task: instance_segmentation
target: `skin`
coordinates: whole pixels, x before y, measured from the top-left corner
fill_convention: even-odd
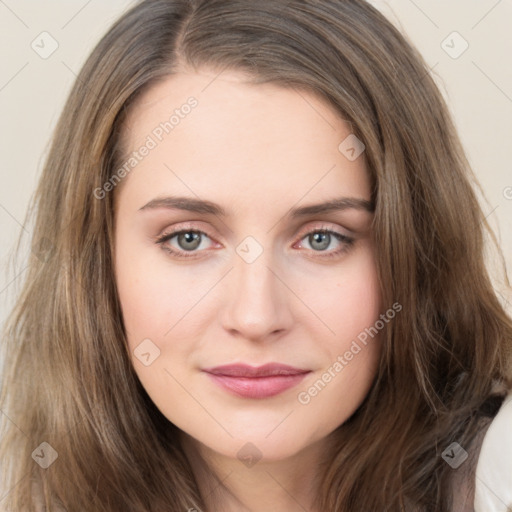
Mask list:
[[[193,95],[199,104],[143,158],[115,189],[115,275],[134,369],[147,392],[162,413],[184,433],[181,439],[212,510],[235,511],[276,511],[315,510],[316,474],[333,438],[330,434],[356,411],[368,393],[376,372],[381,348],[378,334],[307,404],[299,403],[298,394],[311,387],[363,331],[380,317],[380,297],[371,229],[372,212],[354,208],[293,219],[285,217],[291,208],[324,202],[340,196],[370,200],[370,185],[364,154],[350,162],[337,148],[352,130],[326,102],[311,92],[287,89],[275,84],[251,85],[241,72],[217,73],[205,69],[181,72],[149,87],[130,111],[122,136],[127,153],[138,149],[157,126]],[[299,385],[274,397],[259,399],[237,397],[216,385],[201,368],[241,362],[257,366],[273,361],[312,370]],[[141,208],[151,200],[173,195],[213,201],[227,210],[227,217],[166,208]],[[160,235],[181,229],[196,229],[206,233],[190,259],[170,255],[155,239]],[[325,250],[309,235],[322,227],[355,239],[351,247],[333,237]],[[235,251],[248,235],[261,245],[262,253],[250,264]],[[149,366],[144,365],[133,351],[146,338],[161,351]],[[223,484],[212,494],[200,456],[207,460]],[[255,458],[263,457],[250,467],[236,456],[247,443]],[[186,255],[187,242],[177,236],[164,244]],[[347,248],[332,259],[324,255]]]

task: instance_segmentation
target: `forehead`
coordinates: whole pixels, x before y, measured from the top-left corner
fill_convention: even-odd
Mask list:
[[[148,88],[131,109],[123,129],[125,159],[144,145],[151,146],[122,184],[140,193],[170,192],[174,188],[203,197],[210,197],[214,193],[218,201],[233,199],[234,191],[241,201],[257,197],[299,199],[298,194],[305,194],[316,189],[317,197],[335,188],[352,195],[368,197],[369,187],[364,155],[351,162],[338,147],[351,133],[350,127],[332,107],[318,95],[309,91],[282,87],[277,84],[250,84],[246,75],[235,72],[216,73],[206,70],[194,72],[183,72],[170,76]]]

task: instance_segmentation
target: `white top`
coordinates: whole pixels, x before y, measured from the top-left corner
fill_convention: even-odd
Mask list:
[[[481,448],[476,470],[476,481],[474,507],[475,512],[507,512],[512,511],[512,391],[505,398],[499,410],[486,431]]]

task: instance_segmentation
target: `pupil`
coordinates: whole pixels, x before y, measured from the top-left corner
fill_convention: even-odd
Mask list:
[[[178,241],[181,247],[185,250],[190,250],[194,249],[198,247],[200,242],[200,237],[198,233],[188,232],[178,235]]]
[[[311,236],[313,237],[313,241],[309,240],[313,248],[316,248],[320,250],[324,250],[329,246],[330,240],[330,234],[328,233],[315,233],[315,234]],[[318,243],[320,245],[314,246]]]

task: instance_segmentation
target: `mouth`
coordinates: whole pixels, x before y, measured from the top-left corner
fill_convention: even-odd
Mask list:
[[[311,370],[297,368],[287,365],[276,363],[270,363],[259,367],[255,367],[243,364],[225,365],[201,370],[206,373],[215,383],[225,390],[240,397],[258,399],[267,398],[280,394],[289,389],[297,385]]]

